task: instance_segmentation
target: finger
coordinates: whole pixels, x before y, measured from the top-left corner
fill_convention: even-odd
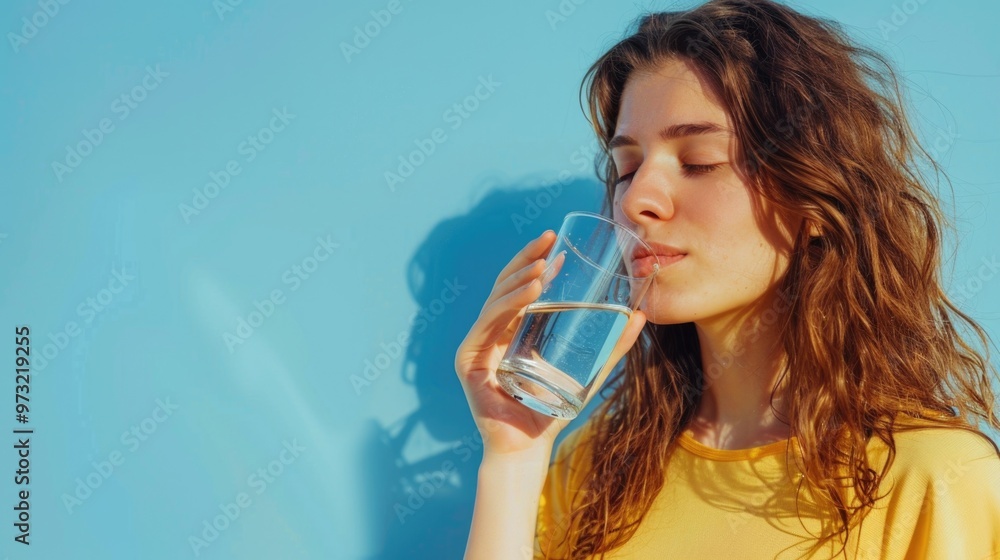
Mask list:
[[[599,390],[614,367],[635,343],[641,334],[642,330],[646,323],[646,315],[641,311],[637,310],[633,312],[609,357],[606,367],[602,368],[594,382],[584,402],[583,408]]]
[[[516,254],[514,258],[510,261],[498,275],[495,286],[500,284],[508,277],[529,264],[536,259],[544,257],[555,238],[555,233],[551,230],[547,230],[537,238],[530,242]]]
[[[499,299],[530,281],[540,276],[545,270],[543,259],[537,259],[525,267],[514,273],[494,288],[486,302],[484,308],[488,307],[494,301]]]
[[[507,293],[514,290],[541,275],[543,289],[557,276],[562,267],[565,260],[565,251],[560,251],[543,269],[539,263],[546,263],[545,259],[538,259],[509,277],[500,284],[496,286],[484,306],[491,304],[493,300],[498,299]]]
[[[492,346],[509,327],[512,321],[522,312],[525,307],[537,299],[541,292],[541,283],[536,279],[507,294],[485,307],[462,344],[461,353],[477,353]]]
[[[543,286],[545,286],[555,278],[561,270],[566,258],[566,250],[559,252],[548,264],[542,275],[541,281]]]

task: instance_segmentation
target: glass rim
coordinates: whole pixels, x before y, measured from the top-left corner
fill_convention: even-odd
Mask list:
[[[588,211],[578,210],[567,213],[564,217],[564,222],[573,216],[581,216],[585,217],[596,218],[605,222],[620,230],[627,232],[635,241],[643,246],[651,253],[653,252],[652,247],[638,236],[634,231],[619,222],[613,220],[604,215]],[[659,267],[655,267],[652,274],[645,276],[632,276],[625,274],[620,274],[608,270],[604,267],[594,262],[579,251],[577,247],[567,239],[563,241],[583,259],[591,265],[601,270],[605,273],[623,279],[632,279],[642,281],[649,281],[657,275]]]

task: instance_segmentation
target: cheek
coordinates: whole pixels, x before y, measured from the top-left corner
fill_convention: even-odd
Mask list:
[[[759,238],[753,216],[753,210],[746,195],[734,189],[726,189],[703,193],[696,193],[686,199],[687,210],[694,223],[699,224],[703,234],[714,243],[718,242],[730,245],[734,243],[741,245],[745,244],[749,237]]]
[[[700,236],[713,261],[726,269],[737,269],[745,273],[753,275],[753,271],[764,270],[773,270],[776,254],[771,235],[764,231],[755,219],[754,210],[745,192],[728,191],[717,196],[704,198],[692,203],[690,209],[694,223],[699,224]]]

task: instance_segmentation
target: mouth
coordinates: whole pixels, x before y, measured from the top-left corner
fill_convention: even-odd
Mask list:
[[[688,254],[683,251],[674,247],[652,244],[651,243],[652,251],[640,245],[633,250],[631,265],[633,275],[639,277],[647,276],[653,273],[655,269],[654,265],[658,265],[660,271],[684,258]]]

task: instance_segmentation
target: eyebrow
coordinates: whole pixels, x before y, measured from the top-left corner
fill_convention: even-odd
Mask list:
[[[658,135],[660,139],[665,141],[681,137],[696,135],[721,134],[730,134],[729,130],[715,123],[705,121],[694,123],[683,123],[671,125],[664,128],[659,131]],[[633,138],[626,135],[617,135],[609,142],[609,150],[625,146],[635,146],[639,143]]]

